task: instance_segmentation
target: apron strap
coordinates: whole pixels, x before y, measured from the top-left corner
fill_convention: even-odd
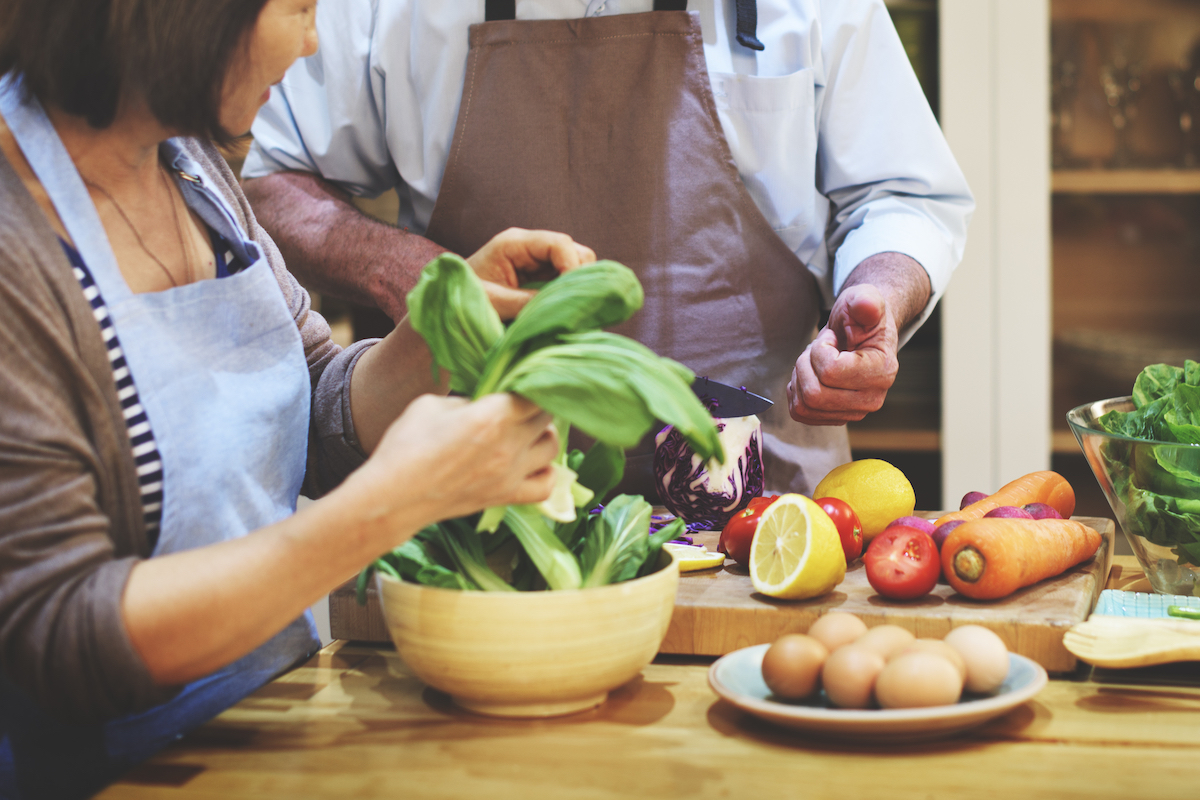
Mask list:
[[[756,0],[736,0],[736,38],[739,43],[748,48],[759,51],[764,50],[764,46],[756,37],[757,11]],[[516,0],[485,0],[485,21],[508,20],[515,19]],[[686,11],[687,0],[654,0],[654,11]]]
[[[763,44],[756,37],[757,13],[756,0],[736,0],[736,38],[739,43],[750,49],[761,51],[765,49]]]
[[[515,10],[516,0],[485,0],[485,21],[507,20],[511,20],[515,19]]]

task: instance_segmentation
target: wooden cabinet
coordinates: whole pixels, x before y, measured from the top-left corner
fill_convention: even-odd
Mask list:
[[[1194,310],[1200,286],[1200,2],[1182,0],[940,0],[942,125],[979,202],[964,260],[943,301],[942,360],[943,496],[950,502],[969,489],[992,488],[1020,473],[1051,466],[1072,478],[1088,514],[1111,516],[1065,423],[1065,411],[1084,402],[1126,393],[1144,364],[1200,356],[1200,315]]]
[[[1200,3],[1177,0],[1143,0],[1133,3],[1087,0],[1050,0],[1050,24],[1052,300],[1052,465],[1066,476],[1090,474],[1063,417],[1072,407],[1101,398],[1129,394],[1137,374],[1147,364],[1200,358],[1200,234]],[[1105,513],[1105,501],[1091,482],[1082,479],[1084,513]]]
[[[1200,210],[1200,3],[1177,0],[1144,0],[1138,3],[1051,0],[1051,85],[1053,280],[1054,454],[1073,455],[1078,450],[1061,417],[1072,407],[1102,397],[1129,394],[1139,369],[1152,362],[1182,363],[1185,357],[1200,358],[1200,316],[1195,309],[1200,293],[1200,239],[1195,232]]]

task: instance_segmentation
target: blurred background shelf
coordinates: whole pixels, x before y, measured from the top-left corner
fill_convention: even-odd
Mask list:
[[[1076,406],[1108,397],[1128,395],[1141,368],[1154,362],[1182,365],[1185,358],[1200,359],[1200,317],[1194,309],[1200,294],[1200,83],[1200,3],[1190,0],[1050,0],[1051,198],[1052,264],[1052,464],[1076,486],[1081,514],[1112,517],[1065,422],[1065,413]]]
[[[1063,169],[1052,171],[1051,186],[1053,192],[1063,194],[1185,194],[1200,193],[1200,169],[1149,168],[1145,169],[1116,169],[1099,168],[1095,169]]]
[[[941,443],[941,432],[936,429],[873,429],[851,428],[849,435],[852,450],[859,451],[935,453],[940,451]]]
[[[1188,17],[1200,17],[1200,6],[1193,0],[1054,0],[1051,4],[1051,20],[1118,22],[1122,23],[1142,21],[1153,21],[1173,23]]]

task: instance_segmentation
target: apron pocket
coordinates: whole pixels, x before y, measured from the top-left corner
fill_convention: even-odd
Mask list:
[[[780,232],[797,226],[801,220],[822,218],[815,214],[817,137],[815,115],[815,89],[813,69],[807,68],[787,75],[767,77],[715,72],[710,74],[718,116],[743,183],[773,229]],[[800,250],[799,243],[785,239],[794,250]],[[814,231],[808,235],[820,237],[823,231]]]

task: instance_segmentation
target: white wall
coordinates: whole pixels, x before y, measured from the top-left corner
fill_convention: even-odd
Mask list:
[[[943,302],[942,426],[943,504],[953,507],[966,491],[992,491],[1023,473],[1048,468],[1051,450],[1050,377],[1049,63],[1049,0],[940,0],[940,121],[978,202],[962,264],[956,272]]]

